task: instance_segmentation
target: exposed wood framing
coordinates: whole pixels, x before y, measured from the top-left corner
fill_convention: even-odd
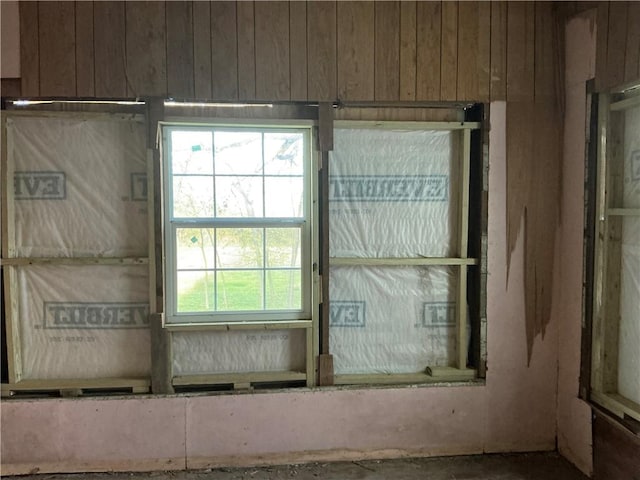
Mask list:
[[[241,384],[246,383],[250,384],[257,383],[305,381],[307,377],[306,372],[286,371],[278,371],[274,372],[259,372],[220,374],[192,375],[181,375],[173,377],[173,385],[178,386],[216,385],[227,384]]]
[[[145,393],[149,391],[149,380],[145,378],[132,378],[124,377],[122,378],[84,379],[62,379],[40,380],[30,380],[26,379],[16,383],[2,384],[1,391],[3,397],[8,397],[20,392],[58,392],[65,396],[65,392],[75,391],[81,394],[83,390],[129,390],[133,393]]]

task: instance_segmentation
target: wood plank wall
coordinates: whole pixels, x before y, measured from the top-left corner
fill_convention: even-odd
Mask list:
[[[525,294],[528,353],[531,359],[534,338],[545,331],[550,309],[555,230],[557,226],[561,164],[563,49],[562,34],[566,17],[588,8],[598,8],[597,84],[602,88],[640,79],[640,2],[498,2],[350,1],[136,2],[37,2],[21,1],[20,5],[22,92],[23,97],[99,97],[126,98],[153,95],[185,99],[235,100],[384,101],[507,101],[508,239],[510,255],[520,235],[525,234]]]

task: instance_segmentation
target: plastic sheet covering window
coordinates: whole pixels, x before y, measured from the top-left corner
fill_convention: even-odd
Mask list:
[[[150,345],[148,323],[148,274],[146,266],[29,266],[18,270],[20,335],[22,354],[23,379],[95,379],[111,377],[148,376],[150,372]]]
[[[145,131],[142,122],[128,116],[83,117],[70,115],[69,117],[46,117],[14,116],[7,119],[8,153],[14,167],[15,227],[16,255],[23,257],[145,256],[147,256],[146,158]]]
[[[330,157],[330,253],[332,257],[387,258],[451,257],[456,255],[457,200],[458,192],[459,133],[450,131],[359,129],[340,128],[334,131],[334,149]],[[336,374],[407,373],[424,371],[426,366],[451,365],[455,360],[456,276],[453,267],[362,266],[352,267],[339,266],[331,268],[330,287],[330,342]]]
[[[640,262],[640,217],[625,217],[622,221],[622,246],[619,346],[618,369],[618,389],[620,394],[640,404]],[[624,170],[623,207],[628,208],[640,209],[640,107],[635,107],[625,111],[624,150]]]

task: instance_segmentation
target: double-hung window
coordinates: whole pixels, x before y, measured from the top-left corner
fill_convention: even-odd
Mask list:
[[[294,128],[216,125],[200,126],[164,125],[163,132],[166,312],[166,323],[177,325],[191,324],[200,325],[226,323],[296,321],[311,318],[311,248],[310,128]]]

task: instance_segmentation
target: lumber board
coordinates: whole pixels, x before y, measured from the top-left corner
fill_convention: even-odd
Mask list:
[[[375,76],[374,80],[375,88],[375,100],[399,100],[400,90],[400,3],[396,1],[377,1],[375,5],[375,55],[374,64]]]
[[[307,2],[307,37],[308,59],[308,99],[314,101],[335,101],[337,96],[336,31],[336,1],[326,2]]]
[[[442,2],[441,39],[441,52],[440,71],[441,75],[440,86],[440,99],[444,101],[457,100],[458,55],[458,2]]]
[[[289,3],[282,1],[260,1],[255,3],[256,73],[256,98],[263,100],[290,100],[289,30]]]
[[[94,26],[93,22],[94,8],[92,1],[75,1],[75,62],[76,92],[78,97],[91,97],[95,96],[95,76],[94,53]]]
[[[374,48],[375,44],[374,37],[374,3],[369,1],[354,2],[350,1],[337,3],[337,49],[338,53],[337,64],[338,98],[342,100],[364,100],[374,98]]]
[[[446,371],[437,372],[436,377],[425,372],[419,373],[393,374],[339,374],[335,375],[335,385],[384,385],[421,384],[452,383],[465,381],[470,383],[475,379],[467,371],[472,372],[472,370],[464,370],[465,374],[458,373],[458,369],[451,368],[453,374],[450,376],[445,375]]]
[[[181,375],[173,377],[173,386],[206,385],[235,384],[249,383],[247,384],[259,383],[281,382],[302,381],[306,380],[305,372],[287,371],[275,371],[273,372],[258,372],[213,374],[193,375]]]
[[[197,1],[193,3],[193,41],[194,63],[194,90],[195,98],[200,99],[212,99],[212,66],[211,43],[211,23],[210,2],[203,2]]]
[[[76,97],[75,32],[75,3],[58,1],[39,3],[38,13],[40,56],[39,54],[40,84],[40,95],[58,97]]]
[[[238,96],[237,29],[236,3],[229,1],[210,2],[211,18],[211,73],[212,98],[218,100],[235,100]]]
[[[166,36],[166,17],[165,2],[152,1],[144,2],[126,2],[126,51],[126,63],[127,93],[129,97],[157,96],[165,96],[167,92],[167,59]]]
[[[188,1],[181,2],[166,2],[166,50],[167,90],[168,96],[174,98],[194,98],[194,61],[193,3]]]
[[[477,48],[478,52],[476,61],[477,69],[476,73],[478,93],[476,99],[482,102],[490,102],[490,89],[491,77],[490,73],[491,55],[491,3],[487,2],[479,2],[478,7],[478,33]]]
[[[137,265],[145,265],[149,263],[148,257],[45,257],[15,258],[4,258],[0,261],[0,265],[5,266],[18,266],[41,265],[65,265],[70,266],[93,265],[108,265],[115,266],[120,265],[124,266]]]
[[[411,101],[416,99],[416,75],[417,59],[416,55],[417,41],[417,29],[416,18],[417,6],[415,1],[402,1],[400,4],[400,50],[399,57],[400,85],[399,100]]]
[[[35,393],[52,392],[58,393],[62,396],[80,396],[84,394],[84,390],[91,390],[92,392],[96,390],[118,390],[113,393],[122,393],[121,390],[128,390],[132,393],[144,393],[148,392],[150,383],[148,379],[144,378],[124,378],[84,379],[27,379],[16,382],[10,382],[1,386],[2,397],[18,396],[20,393],[31,392]]]
[[[99,2],[94,2],[94,37],[95,93],[97,97],[116,98],[125,98],[127,94],[127,84],[125,70],[125,6],[123,2]]]
[[[491,4],[483,2],[459,2],[458,53],[457,100],[464,101],[488,101],[490,86],[489,70],[490,58],[490,13]]]
[[[490,97],[492,101],[506,100],[507,96],[507,13],[507,2],[503,1],[491,2],[491,9],[490,70],[491,74],[490,91]]]
[[[609,2],[600,1],[597,3],[596,24],[597,28],[596,43],[596,68],[595,87],[596,91],[604,91],[609,85],[608,79],[607,66],[609,23]]]
[[[534,53],[535,47],[534,37],[535,19],[535,4],[531,2],[509,2],[507,8],[507,101],[523,102],[532,101],[534,97],[534,65],[535,57]]]
[[[37,97],[40,93],[39,41],[39,27],[38,2],[32,1],[20,1],[19,6],[20,28],[20,62],[21,84],[21,94],[26,97]]]
[[[624,83],[628,83],[633,81],[640,80],[640,2],[628,2],[627,23],[627,34],[625,54]]]
[[[290,2],[289,7],[289,36],[290,44],[289,48],[290,54],[290,96],[291,100],[308,100],[307,91],[308,81],[307,72],[308,68],[307,61],[307,6],[306,2]]]
[[[237,24],[238,46],[238,95],[240,100],[254,100],[256,97],[256,44],[255,27],[254,2],[249,1],[237,2]]]
[[[372,258],[354,257],[350,258],[344,257],[330,257],[330,264],[333,266],[399,266],[405,265],[424,266],[455,266],[464,265],[468,266],[475,265],[479,263],[477,259],[469,258],[446,258],[440,257],[406,258],[402,257],[396,258]]]
[[[441,74],[440,69],[441,61],[441,2],[417,2],[416,19],[417,24],[416,39],[416,100],[440,101],[440,84]]]
[[[430,366],[426,368],[426,373],[432,377],[437,378],[455,379],[466,380],[473,380],[476,375],[476,371],[472,369],[462,368],[457,368],[442,366]]]
[[[607,73],[606,87],[612,88],[623,84],[625,75],[625,56],[627,37],[627,22],[628,2],[611,2],[609,6],[608,28],[607,55],[606,65]],[[635,30],[639,29],[638,25],[634,25]]]

